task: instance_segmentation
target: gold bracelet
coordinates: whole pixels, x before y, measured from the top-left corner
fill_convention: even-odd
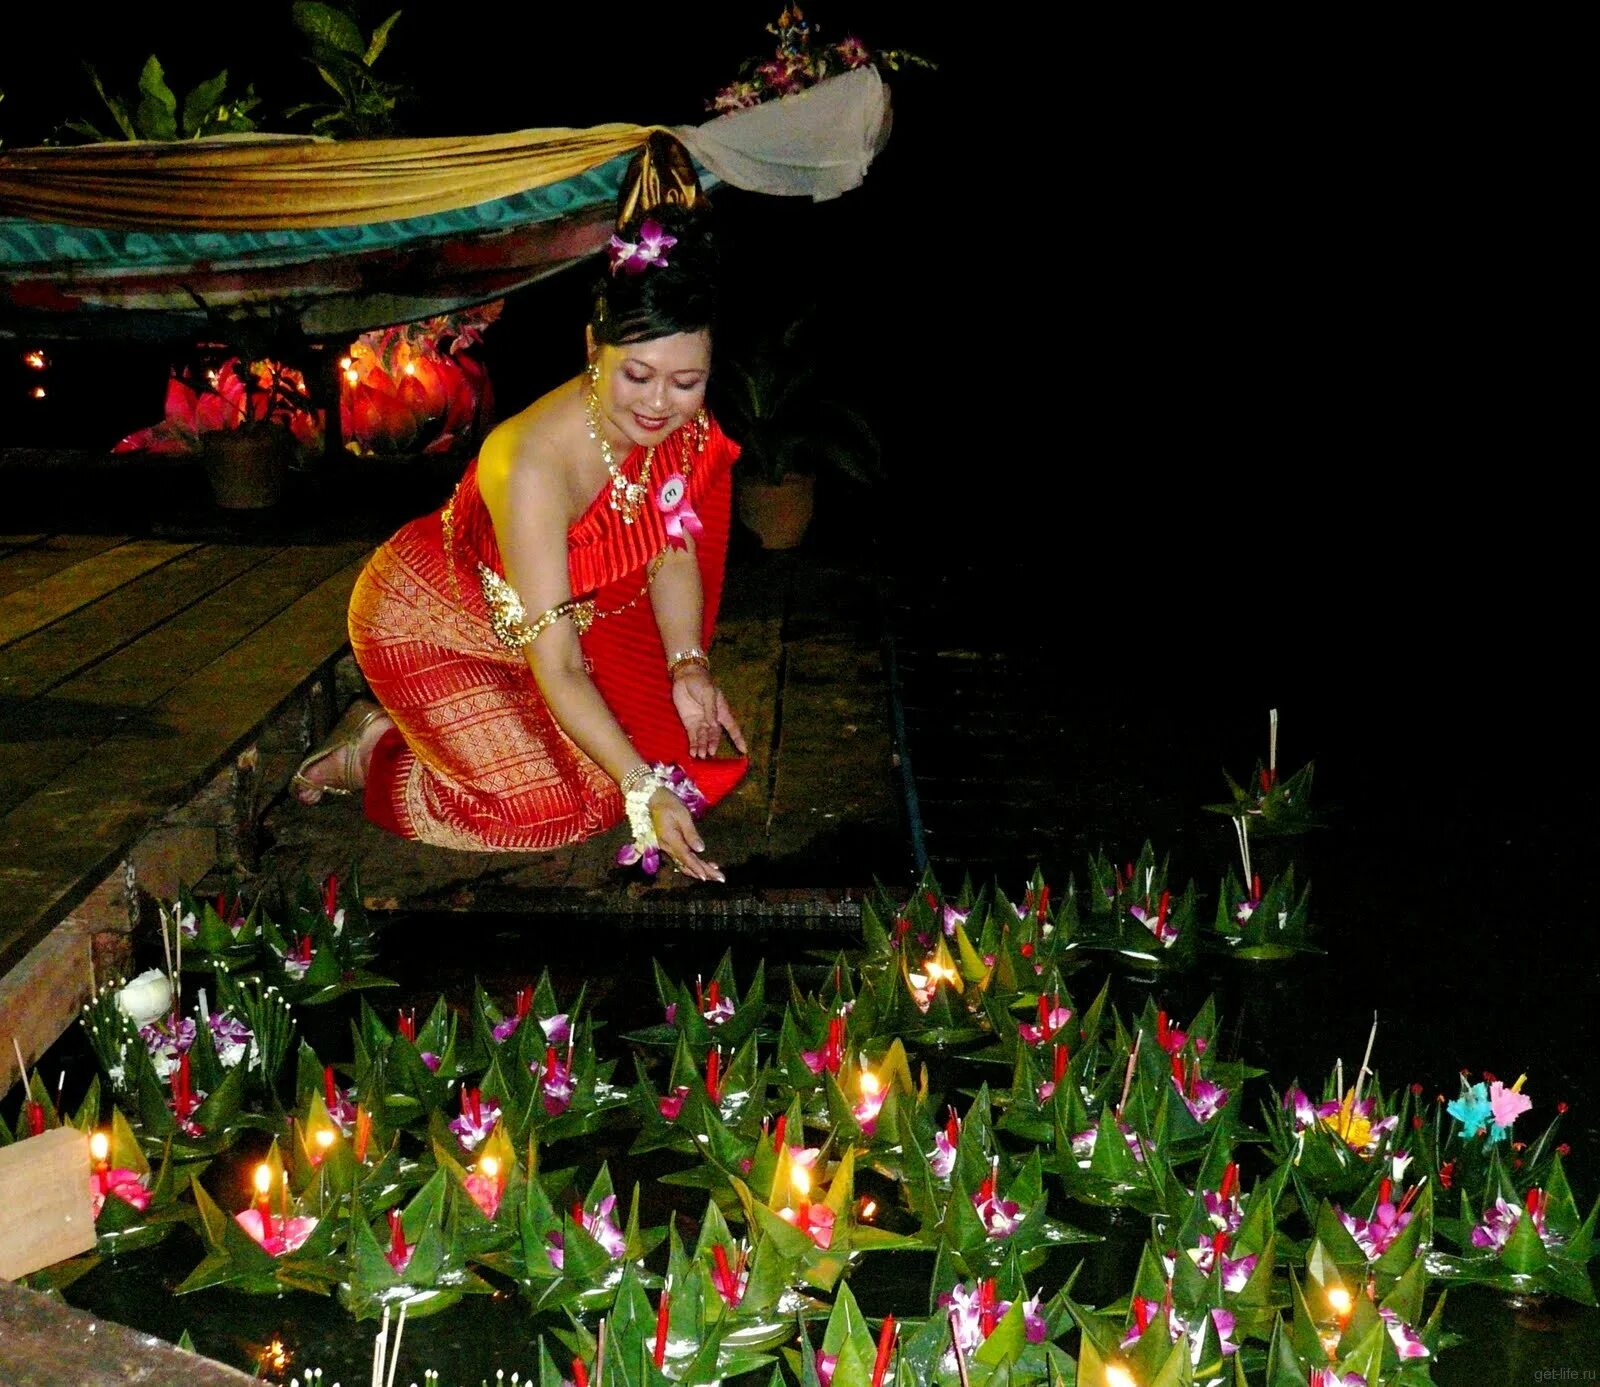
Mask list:
[[[655,778],[655,769],[649,762],[642,762],[625,774],[619,782],[619,788],[625,798],[645,783]]]
[[[696,665],[710,673],[710,661],[705,651],[696,646],[675,652],[668,660],[669,678],[675,678],[679,669],[686,665]]]

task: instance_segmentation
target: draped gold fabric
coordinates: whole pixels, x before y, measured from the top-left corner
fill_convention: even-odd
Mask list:
[[[616,123],[582,129],[552,128],[470,137],[328,141],[295,138],[219,138],[169,143],[129,143],[0,152],[0,215],[96,226],[228,231],[346,226],[441,212],[504,197],[572,177],[643,146],[653,127]]]

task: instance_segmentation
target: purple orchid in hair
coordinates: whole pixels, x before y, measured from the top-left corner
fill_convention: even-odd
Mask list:
[[[630,275],[643,274],[650,266],[665,267],[669,264],[665,253],[678,243],[678,238],[672,235],[655,219],[647,219],[640,225],[638,241],[630,242],[613,233],[606,247],[610,262],[611,271],[614,275],[619,269]]]

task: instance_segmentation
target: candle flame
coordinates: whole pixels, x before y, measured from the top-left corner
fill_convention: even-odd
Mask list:
[[[1109,1363],[1104,1366],[1104,1374],[1107,1387],[1137,1387],[1137,1382],[1128,1370],[1117,1364]]]
[[[45,387],[41,385],[33,388],[30,393],[33,399],[41,399],[46,398],[47,392]]]
[[[352,366],[352,358],[347,355],[341,357],[339,361],[340,369],[348,371]]]
[[[878,1206],[875,1200],[869,1198],[862,1204],[860,1212],[860,1218],[864,1221],[869,1221],[877,1212]]]
[[[344,374],[347,382],[353,385],[357,383],[359,379],[359,373],[353,368],[347,367]]]
[[[97,1162],[103,1162],[107,1159],[109,1151],[109,1140],[105,1133],[97,1131],[91,1135],[89,1145],[92,1158]]]
[[[811,1187],[811,1178],[808,1170],[804,1166],[794,1165],[791,1172],[791,1183],[796,1193],[803,1199],[809,1194]]]
[[[261,1163],[256,1169],[254,1175],[254,1185],[257,1192],[263,1196],[269,1193],[273,1180],[273,1172],[271,1166],[266,1163]]]
[[[926,965],[927,976],[934,981],[947,981],[954,980],[957,975],[956,970],[952,967],[944,964],[935,959],[930,959]]]
[[[327,1128],[318,1128],[313,1138],[317,1146],[326,1151],[333,1145],[336,1139],[334,1132]]]
[[[1342,1319],[1350,1315],[1353,1305],[1353,1300],[1349,1291],[1341,1286],[1333,1286],[1327,1292],[1327,1299],[1338,1317]]]
[[[23,361],[28,368],[35,370],[45,370],[49,364],[48,358],[42,350],[33,349],[26,352],[23,357]]]
[[[493,1155],[485,1155],[477,1164],[478,1172],[490,1179],[496,1179],[499,1174],[499,1162]]]
[[[860,1087],[863,1097],[875,1096],[882,1091],[882,1081],[868,1069],[860,1075]]]

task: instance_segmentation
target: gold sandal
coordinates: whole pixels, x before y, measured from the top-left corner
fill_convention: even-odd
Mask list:
[[[350,780],[351,758],[358,748],[365,731],[377,717],[385,715],[380,706],[368,712],[348,735],[330,740],[311,752],[299,765],[291,780],[291,786],[300,802],[309,806],[318,803],[324,795],[348,796],[359,792],[358,788],[345,784],[321,783],[310,780],[306,773],[310,768],[328,757],[339,754],[341,758],[339,766],[340,778],[346,781]],[[302,788],[315,791],[315,795],[308,799],[299,793]]]

